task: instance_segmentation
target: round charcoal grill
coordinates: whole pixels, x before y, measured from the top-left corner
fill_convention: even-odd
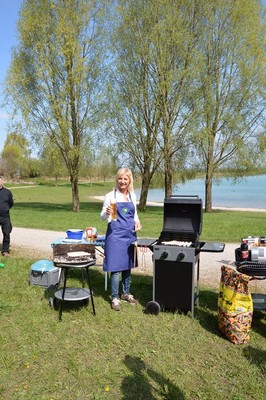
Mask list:
[[[240,248],[236,248],[238,249],[235,249],[235,264],[237,268],[238,272],[248,275],[253,276],[258,276],[265,277],[266,279],[266,263],[263,263],[251,261],[241,261],[241,252]]]
[[[59,320],[62,320],[63,303],[66,301],[84,301],[84,304],[87,305],[90,297],[94,316],[95,314],[96,316],[94,304],[93,293],[91,286],[89,274],[89,267],[95,265],[95,247],[90,244],[60,244],[62,243],[53,245],[53,263],[63,271],[62,277],[64,276],[62,289],[59,284],[58,290],[54,294],[55,298],[49,301],[51,308],[54,304],[55,299],[60,301],[59,316]],[[78,269],[81,271],[82,283],[82,288],[71,287],[67,287],[67,278],[69,269]],[[88,290],[84,287],[87,280]]]
[[[241,262],[236,262],[236,264],[238,272],[248,275],[255,276],[262,276],[266,278],[266,264],[264,263],[257,263],[250,261],[245,261]]]

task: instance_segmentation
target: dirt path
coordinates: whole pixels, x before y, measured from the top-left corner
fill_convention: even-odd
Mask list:
[[[18,252],[22,253],[27,256],[39,259],[51,259],[53,258],[51,243],[61,237],[65,237],[65,232],[60,232],[32,229],[20,228],[14,227],[11,236],[11,258],[12,256],[12,251],[15,255]],[[225,250],[221,253],[200,253],[200,285],[206,285],[214,287],[218,290],[220,281],[221,269],[222,264],[234,267],[235,250],[239,244],[231,243],[225,245]],[[149,250],[145,252],[138,250],[139,267],[135,269],[137,273],[146,274],[152,274],[153,268],[152,252]],[[251,282],[251,288],[255,288],[259,292],[266,290],[266,280]],[[97,260],[97,265],[102,266],[102,258],[98,253]]]

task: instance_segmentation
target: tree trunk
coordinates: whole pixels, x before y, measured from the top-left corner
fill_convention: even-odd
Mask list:
[[[205,184],[205,212],[211,212],[212,210],[212,183],[213,175],[212,171],[208,168],[207,169]]]
[[[72,211],[75,212],[79,212],[80,208],[79,195],[78,181],[78,177],[76,176],[72,176],[70,177],[72,192]]]
[[[170,157],[166,157],[165,160],[165,172],[164,170],[165,176],[165,195],[166,197],[170,197],[172,195],[173,187],[173,176],[172,163],[171,159],[168,158]]]
[[[146,207],[147,200],[149,187],[151,178],[151,176],[149,172],[149,168],[147,168],[144,172],[142,176],[142,181],[140,197],[138,209],[142,211],[144,211]]]

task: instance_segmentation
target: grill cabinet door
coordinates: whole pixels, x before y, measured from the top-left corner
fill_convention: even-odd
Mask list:
[[[173,310],[178,310],[186,312],[190,311],[194,314],[194,304],[195,290],[194,285],[195,267],[198,257],[194,257],[195,262],[188,261],[176,261],[170,258],[171,260],[156,258],[156,251],[155,249],[154,260],[153,287],[153,300],[159,303],[162,308]],[[161,249],[157,251],[161,254]]]

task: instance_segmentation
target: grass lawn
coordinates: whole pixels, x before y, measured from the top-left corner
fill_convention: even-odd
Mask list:
[[[61,231],[65,231],[69,228],[79,228],[84,229],[88,226],[97,226],[99,234],[104,234],[106,229],[106,222],[100,220],[100,214],[103,202],[95,200],[93,196],[98,196],[103,195],[112,189],[111,183],[95,183],[93,184],[80,184],[80,212],[74,214],[71,210],[71,190],[69,184],[62,184],[58,186],[39,185],[34,187],[16,188],[12,187],[15,204],[11,212],[12,221],[14,226],[19,227],[42,229]],[[250,235],[266,235],[266,213],[256,212],[214,210],[212,213],[203,213],[201,241],[221,241],[227,243],[238,243],[242,237]],[[148,206],[144,212],[139,212],[139,216],[143,227],[138,236],[141,237],[158,237],[163,228],[163,207]]]
[[[0,337],[0,400],[7,400],[143,400],[194,400],[198,399],[235,400],[264,400],[266,396],[266,312],[254,312],[250,343],[243,345],[234,345],[222,336],[217,325],[217,292],[207,287],[200,287],[200,306],[196,308],[194,320],[187,315],[162,311],[158,316],[143,313],[146,304],[152,297],[152,277],[141,273],[132,275],[132,291],[141,304],[134,306],[123,303],[121,313],[110,310],[109,293],[104,290],[104,275],[98,266],[91,268],[91,281],[93,286],[96,316],[92,314],[91,302],[87,307],[77,302],[68,303],[63,312],[62,321],[58,321],[58,310],[49,308],[49,298],[54,296],[53,290],[29,285],[29,274],[31,265],[36,259],[14,252],[10,258],[4,259],[5,267],[0,269],[0,318],[1,322]],[[35,188],[14,189],[15,206],[12,210],[13,226],[45,229],[64,230],[95,225],[104,234],[106,225],[100,221],[99,215],[102,203],[93,201],[90,196],[103,194],[110,189],[100,184],[96,188],[82,184],[80,193],[81,213],[71,213],[70,189],[68,185],[57,187],[39,186]],[[240,238],[247,235],[264,235],[266,213],[244,213],[218,211],[210,214],[204,214],[202,240],[221,240],[225,242],[239,242]],[[147,207],[147,211],[140,214],[143,228],[140,236],[157,237],[162,229],[163,213],[162,207]],[[68,286],[80,287],[81,283],[78,271],[70,270]]]
[[[166,312],[162,312],[157,316],[143,313],[145,305],[152,297],[152,277],[133,273],[132,280],[133,292],[140,301],[140,305],[134,306],[122,303],[122,312],[115,312],[110,309],[108,292],[104,291],[104,276],[99,267],[93,267],[91,274],[96,312],[96,317],[92,313],[91,302],[87,308],[77,302],[69,303],[63,312],[62,321],[58,320],[58,310],[49,308],[49,298],[54,295],[52,290],[29,285],[29,272],[32,260],[14,257],[5,260],[5,268],[0,269],[0,313],[1,321],[0,340],[1,344],[0,365],[0,399],[15,399],[40,400],[141,399],[145,400],[162,399],[195,399],[246,400],[264,400],[266,396],[266,386],[265,377],[266,367],[265,312],[255,312],[253,322],[250,344],[242,345],[233,345],[220,334],[217,325],[217,293],[207,288],[201,288],[200,307],[196,308],[194,320],[188,315]],[[81,284],[79,275],[75,269],[70,275],[69,286],[79,287]]]

